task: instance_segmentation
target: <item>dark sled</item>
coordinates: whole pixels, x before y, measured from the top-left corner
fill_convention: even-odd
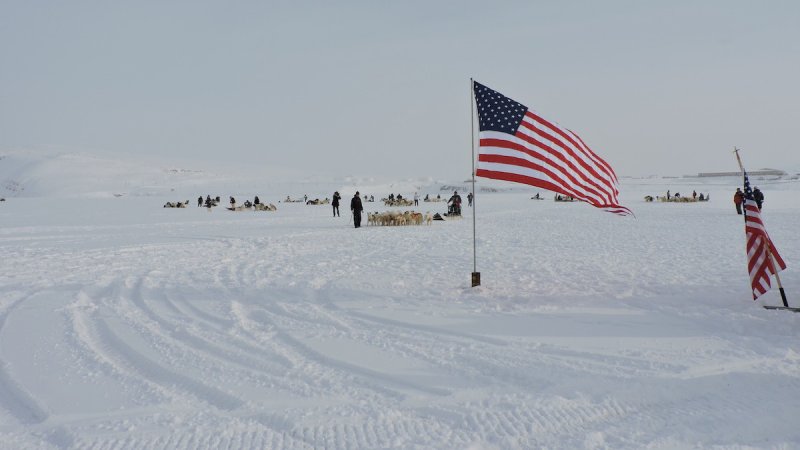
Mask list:
[[[770,310],[786,310],[794,312],[800,312],[800,307],[795,307],[777,306],[763,305],[764,308]]]

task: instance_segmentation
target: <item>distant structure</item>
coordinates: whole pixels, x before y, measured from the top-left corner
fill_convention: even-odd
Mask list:
[[[773,176],[780,177],[788,175],[785,171],[774,169],[770,169],[766,168],[752,171],[748,171],[748,175],[752,177],[757,176]],[[741,176],[741,172],[706,172],[702,173],[698,173],[697,177],[736,177]]]

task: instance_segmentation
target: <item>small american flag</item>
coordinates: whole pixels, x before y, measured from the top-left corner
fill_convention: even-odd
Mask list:
[[[744,177],[744,202],[746,241],[746,249],[748,261],[748,268],[754,300],[771,288],[770,276],[786,268],[786,264],[777,251],[767,233],[761,218],[746,171],[743,171]]]
[[[620,215],[633,214],[628,208],[620,205],[618,199],[617,177],[610,165],[593,152],[575,133],[543,118],[523,105],[475,81],[473,87],[479,118],[480,146],[476,176],[527,184],[581,200],[601,209]]]

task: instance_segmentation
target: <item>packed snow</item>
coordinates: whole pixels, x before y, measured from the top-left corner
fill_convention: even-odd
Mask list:
[[[314,176],[239,174],[186,166],[141,166],[84,155],[34,156],[17,152],[0,157],[0,323],[0,449],[396,448],[735,449],[800,447],[800,314],[761,308],[781,304],[777,288],[753,302],[747,277],[743,223],[731,200],[738,178],[622,178],[620,198],[636,217],[618,217],[579,203],[554,203],[552,193],[480,179],[477,197],[477,266],[483,285],[471,289],[473,209],[464,204],[464,216],[426,225],[353,228],[348,205],[353,192],[376,196],[366,212],[391,210],[378,200],[392,193],[448,196],[468,186],[463,180],[342,178]],[[753,180],[767,195],[762,218],[789,268],[780,275],[791,305],[800,306],[797,225],[800,221],[800,182],[796,177]],[[686,196],[694,190],[712,196],[704,203],[647,203],[644,195],[663,195],[668,189]],[[344,196],[340,217],[333,218],[331,206],[284,202],[286,197],[329,198],[336,189]],[[223,208],[232,194],[240,203],[257,195],[278,210],[232,212]],[[197,196],[221,196],[220,207],[196,207]],[[445,202],[398,209],[446,213]],[[186,201],[188,208],[163,208],[164,202]],[[546,200],[530,199],[538,191]]]

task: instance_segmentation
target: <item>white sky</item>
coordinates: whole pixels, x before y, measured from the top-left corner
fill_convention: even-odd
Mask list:
[[[56,2],[0,0],[0,151],[19,148],[117,152],[290,167],[334,175],[429,176],[466,179],[470,172],[470,76],[579,134],[622,175],[677,174],[736,169],[732,146],[742,147],[746,167],[800,170],[800,154],[795,143],[800,113],[800,1],[677,1],[483,2],[383,1],[329,2],[84,1]]]

